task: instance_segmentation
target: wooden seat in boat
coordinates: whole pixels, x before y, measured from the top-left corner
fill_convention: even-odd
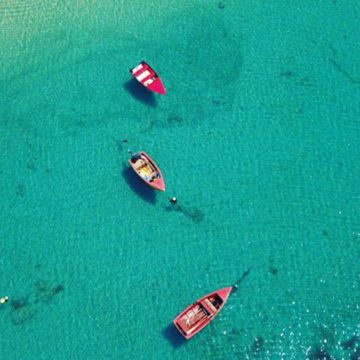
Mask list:
[[[205,299],[203,302],[207,309],[211,311],[211,313],[215,313],[217,310],[217,309],[214,305],[209,299]]]
[[[138,171],[143,167],[147,165],[147,164],[144,160],[140,158],[140,159],[136,161],[135,166],[136,170],[138,170]]]
[[[191,332],[192,331],[196,328],[207,318],[207,314],[205,312],[202,308],[202,307],[199,306],[195,308],[186,313],[179,321],[179,325],[187,332]]]

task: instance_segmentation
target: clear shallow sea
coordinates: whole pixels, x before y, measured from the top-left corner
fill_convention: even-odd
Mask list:
[[[358,359],[360,352],[360,62],[360,3],[356,0],[278,1],[174,1],[2,1],[0,10],[0,296],[8,295],[11,301],[0,308],[0,359],[32,360],[107,359]],[[210,291],[233,284],[241,279],[239,287],[212,325],[185,344],[171,326],[173,318],[193,301]],[[153,193],[134,176],[127,166],[127,149],[146,150],[161,165],[167,184],[167,193]],[[167,97],[152,96],[131,80],[128,70],[144,58],[159,72],[168,90]],[[168,196],[178,196],[180,207],[170,207]]]

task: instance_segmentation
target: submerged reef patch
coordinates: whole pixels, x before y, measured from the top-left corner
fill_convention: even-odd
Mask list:
[[[29,295],[23,298],[15,299],[11,300],[10,305],[11,305],[10,316],[11,320],[14,325],[19,325],[30,319],[35,315],[36,311],[29,301],[29,296],[31,295]]]
[[[16,187],[16,195],[21,196],[19,197],[24,197],[26,194],[26,189],[25,185],[21,184],[18,184]]]
[[[301,77],[297,76],[295,72],[291,70],[287,70],[280,73],[280,77],[284,78],[290,81],[291,80],[293,80],[297,86],[298,85],[305,87],[312,87],[313,85],[313,80],[309,77],[305,76],[300,78]],[[303,109],[300,111],[303,112]]]
[[[325,349],[320,349],[322,348],[315,347],[315,348],[310,354],[309,360],[334,360],[334,356],[333,358]]]
[[[34,284],[35,290],[34,292],[30,293],[24,297],[15,298],[10,301],[10,316],[11,322],[15,325],[20,325],[35,316],[38,310],[38,302],[49,303],[53,297],[61,292],[65,289],[63,285],[59,284],[55,286],[51,286],[48,282],[43,280],[39,280]],[[39,268],[39,263],[35,268]]]
[[[184,119],[179,115],[171,113],[168,117],[167,120],[168,123],[171,124],[175,124],[183,122]]]
[[[27,303],[17,308],[13,308],[11,312],[11,320],[14,325],[19,325],[32,318],[36,313],[36,311],[33,305]]]
[[[60,284],[54,287],[53,287],[45,281],[41,280],[35,283],[36,292],[35,290],[35,299],[36,297],[35,303],[40,301],[43,302],[49,302],[55,295],[64,290],[64,286]]]
[[[225,9],[225,2],[221,1],[218,3],[218,8],[221,10]]]
[[[147,127],[141,130],[141,132],[146,133],[151,131],[155,126],[156,124],[157,126],[157,122],[156,121],[152,119]]]
[[[348,340],[341,342],[341,345],[343,349],[347,350],[354,349],[355,347],[355,346],[359,340],[360,339],[356,336],[353,336]]]
[[[28,297],[24,298],[11,300],[10,304],[13,310],[17,310],[27,305],[28,305]]]
[[[357,347],[353,353],[351,355],[350,360],[359,360],[360,358],[360,347]]]
[[[292,78],[296,75],[295,74],[292,70],[287,70],[285,71],[280,73],[280,76],[283,77],[287,78],[288,79]]]
[[[26,166],[27,169],[31,171],[36,171],[37,169],[37,168],[36,164],[34,160],[32,160],[28,162]]]
[[[277,275],[278,271],[278,269],[273,267],[269,267],[269,272],[273,275]]]

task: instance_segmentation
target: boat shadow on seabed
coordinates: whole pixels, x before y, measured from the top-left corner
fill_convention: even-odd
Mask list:
[[[124,164],[122,172],[123,176],[130,187],[134,192],[144,200],[152,204],[156,204],[156,192],[139,178],[130,167]]]
[[[135,79],[133,78],[134,79],[129,80],[123,84],[124,89],[130,93],[133,97],[147,105],[154,107],[157,105],[155,95]]]
[[[174,348],[178,348],[186,343],[186,341],[179,332],[173,324],[171,324],[162,331],[163,336],[169,341]]]

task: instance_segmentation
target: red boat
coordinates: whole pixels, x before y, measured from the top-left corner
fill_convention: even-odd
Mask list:
[[[165,95],[166,94],[166,90],[164,86],[162,81],[155,71],[144,61],[143,60],[140,64],[130,70],[130,71],[135,78],[143,85],[152,91],[160,94]]]
[[[232,287],[229,287],[210,293],[191,305],[179,315],[175,318],[174,323],[176,327],[184,337],[188,340],[209,324],[220,311],[225,304],[232,290]]]
[[[165,184],[163,176],[159,168],[156,164],[146,152],[141,151],[138,153],[133,153],[129,161],[130,164],[133,169],[143,181],[144,181],[154,189],[162,191],[165,191]]]

